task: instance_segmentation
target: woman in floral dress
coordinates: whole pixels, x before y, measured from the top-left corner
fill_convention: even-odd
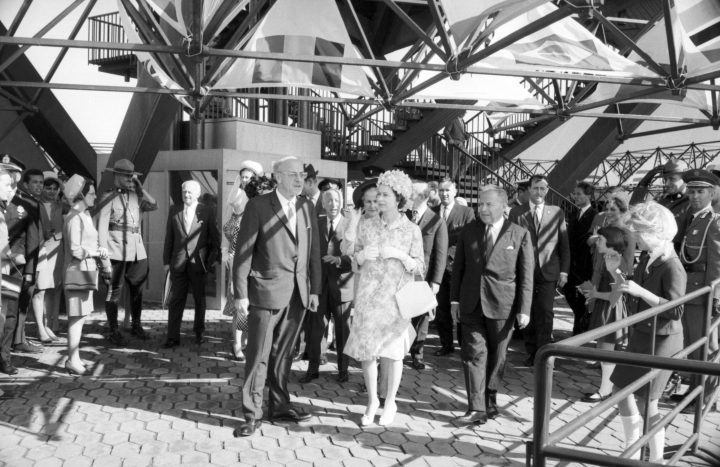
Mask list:
[[[247,331],[247,317],[235,310],[233,292],[232,269],[236,240],[245,207],[249,198],[257,194],[258,188],[257,178],[263,176],[263,167],[257,162],[248,160],[241,164],[238,178],[230,194],[228,204],[232,211],[229,220],[223,225],[223,232],[228,242],[226,261],[227,293],[226,305],[223,311],[224,316],[233,316],[233,334],[232,359],[241,362],[245,361],[243,350],[247,337],[242,334]],[[252,196],[248,195],[249,191]]]
[[[391,424],[397,411],[395,399],[402,374],[402,359],[409,349],[415,337],[411,322],[400,315],[394,294],[407,283],[414,280],[414,275],[422,275],[424,271],[423,247],[420,229],[401,212],[411,196],[412,186],[409,176],[398,170],[383,173],[379,178],[377,203],[380,216],[360,223],[355,246],[355,259],[359,268],[359,281],[355,299],[355,310],[348,340],[344,350],[346,354],[361,362],[368,395],[368,403],[361,421],[362,427],[373,423],[375,414],[379,406],[377,391],[377,358],[388,368],[387,394],[383,413],[379,422],[382,426]]]

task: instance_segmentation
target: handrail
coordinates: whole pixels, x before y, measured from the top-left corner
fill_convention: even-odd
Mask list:
[[[568,461],[589,462],[597,465],[620,466],[661,465],[627,458],[636,450],[647,443],[650,437],[664,427],[670,424],[676,415],[697,398],[693,433],[670,460],[675,463],[691,446],[697,452],[703,417],[707,414],[709,408],[703,410],[705,378],[709,375],[720,376],[719,353],[712,361],[708,361],[709,336],[720,327],[720,317],[712,321],[712,300],[707,299],[706,318],[703,323],[703,337],[689,344],[671,357],[587,348],[582,345],[646,320],[653,318],[653,337],[657,324],[657,316],[661,313],[695,299],[712,293],[720,284],[719,278],[709,285],[676,299],[638,313],[623,319],[566,339],[558,343],[545,345],[538,350],[535,361],[534,441],[527,446],[527,461],[530,466],[530,455],[532,451],[535,466],[544,467],[548,457]],[[611,456],[555,446],[555,444],[577,430],[590,420],[601,414],[638,389],[650,382],[660,370],[673,370],[703,375],[700,382],[674,409],[648,429],[647,406],[645,412],[644,434],[639,440],[625,450],[620,457]],[[652,368],[652,370],[553,433],[549,433],[550,399],[552,392],[554,361],[556,357],[590,360]],[[681,359],[702,346],[702,360],[685,360]],[[716,387],[710,399],[712,401],[719,391]]]

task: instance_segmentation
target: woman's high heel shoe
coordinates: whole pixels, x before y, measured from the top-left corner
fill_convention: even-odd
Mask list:
[[[379,425],[386,426],[392,424],[394,420],[395,416],[397,412],[397,405],[393,400],[392,402],[386,401],[383,412],[379,420]]]
[[[364,427],[370,425],[374,422],[375,415],[380,405],[379,399],[375,399],[374,403],[369,403],[364,414],[361,419],[360,425]]]
[[[80,376],[84,374],[87,370],[86,367],[82,366],[77,366],[73,365],[70,361],[66,361],[65,364],[65,368],[70,375],[76,375]]]

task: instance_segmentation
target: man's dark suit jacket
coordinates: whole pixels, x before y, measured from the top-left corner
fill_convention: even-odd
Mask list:
[[[4,210],[4,214],[9,236],[9,248],[13,255],[25,255],[26,263],[22,268],[23,275],[34,275],[36,270],[37,262],[41,240],[40,216],[38,203],[28,195],[24,195],[18,192],[7,204]]]
[[[429,208],[425,210],[418,224],[421,231],[423,242],[424,259],[427,270],[426,269],[425,280],[429,283],[441,283],[446,268],[448,245],[448,234],[447,227],[439,215]]]
[[[329,254],[340,257],[340,266],[323,262],[322,265],[322,287],[323,293],[329,293],[333,303],[338,304],[348,302],[354,300],[354,282],[352,268],[352,260],[350,256],[341,254],[340,250],[340,246],[344,230],[344,222],[341,220],[332,238],[328,238],[328,217],[325,216],[318,219],[318,226],[320,233],[320,256],[321,258]]]
[[[536,231],[530,204],[514,207],[509,214],[508,219],[529,231],[535,252],[535,267],[536,278],[546,281],[558,281],[561,272],[568,273],[570,266],[570,247],[564,213],[559,207],[545,204],[540,228]]]
[[[206,205],[198,203],[189,233],[185,228],[184,215],[184,205],[173,206],[170,211],[167,224],[164,246],[163,263],[170,266],[171,270],[175,271],[184,269],[188,262],[200,266],[206,273],[218,257],[220,239],[214,210]]]
[[[592,233],[590,229],[594,219],[597,214],[597,210],[590,205],[580,218],[575,214],[568,219],[567,227],[571,254],[571,264],[569,274],[575,284],[579,284],[592,278],[593,270],[593,262],[591,250],[587,242]]]
[[[451,274],[453,266],[453,261],[455,254],[455,247],[463,227],[475,220],[475,214],[472,208],[466,206],[462,206],[455,203],[447,218],[446,223],[448,235],[448,246],[446,266],[446,271]],[[442,213],[442,204],[433,210],[439,215]]]
[[[250,199],[244,212],[237,238],[233,269],[235,299],[249,299],[251,305],[267,309],[284,309],[290,302],[295,284],[297,284],[303,306],[308,307],[310,294],[320,295],[322,275],[321,268],[319,234],[316,214],[310,202],[305,197],[298,197],[296,202],[297,238],[293,237],[284,210],[275,191]]]
[[[473,316],[479,301],[484,316],[493,319],[508,319],[513,309],[522,314],[529,316],[532,299],[534,267],[534,255],[529,231],[505,219],[489,257],[486,262],[484,242],[486,227],[479,219],[464,228],[458,240],[455,261],[453,266],[450,299],[460,303],[460,322],[468,324],[478,320],[479,316]]]

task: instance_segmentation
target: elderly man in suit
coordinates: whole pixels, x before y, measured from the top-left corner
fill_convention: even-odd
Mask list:
[[[352,258],[341,253],[340,246],[344,233],[345,225],[341,211],[343,203],[342,193],[335,187],[322,192],[321,199],[327,216],[320,217],[318,222],[320,245],[320,253],[322,261],[322,292],[318,312],[309,314],[306,318],[306,334],[308,359],[309,363],[307,373],[300,381],[306,383],[319,377],[319,369],[321,358],[327,350],[327,330],[330,317],[334,320],[338,371],[338,382],[348,382],[348,357],[342,353],[349,334],[350,316],[350,306],[354,296],[354,280],[352,270]]]
[[[535,256],[535,271],[530,323],[524,333],[526,349],[529,355],[524,364],[532,367],[537,349],[550,342],[553,329],[554,312],[553,307],[556,287],[563,288],[567,282],[570,265],[570,249],[564,213],[559,207],[545,204],[545,199],[550,188],[545,175],[533,175],[530,180],[530,201],[528,205],[513,208],[508,217],[510,221],[516,223],[530,232]]]
[[[593,271],[593,263],[592,254],[588,241],[592,233],[590,228],[598,211],[590,204],[594,196],[595,187],[589,183],[580,180],[575,186],[572,195],[577,210],[576,214],[571,216],[568,221],[568,236],[570,244],[571,256],[571,262],[568,279],[563,291],[567,301],[574,314],[573,335],[587,331],[587,319],[588,313],[585,296],[576,288],[581,284],[592,279]]]
[[[435,210],[446,223],[448,234],[448,243],[446,267],[437,297],[438,305],[435,320],[440,340],[440,349],[435,352],[435,356],[444,356],[454,352],[453,322],[450,310],[450,288],[455,248],[458,238],[463,227],[475,220],[475,214],[471,207],[458,205],[455,201],[457,190],[453,180],[445,178],[439,185],[440,206]],[[461,332],[458,328],[458,342],[461,346]]]
[[[177,347],[180,342],[180,330],[187,296],[188,286],[192,288],[195,307],[194,326],[195,340],[197,344],[202,344],[205,325],[206,302],[205,297],[205,279],[218,257],[220,240],[214,208],[197,202],[201,192],[200,184],[194,180],[188,180],[182,184],[182,192],[183,204],[172,208],[168,217],[164,247],[163,260],[166,272],[169,270],[172,283],[168,311],[168,334],[165,348]]]
[[[447,227],[438,214],[428,207],[428,202],[430,195],[430,188],[428,183],[421,182],[413,184],[411,220],[419,225],[423,240],[424,260],[427,267],[426,273],[423,279],[429,283],[434,293],[438,293],[446,267],[448,243]],[[435,311],[412,318],[412,323],[416,332],[416,338],[410,349],[412,360],[412,366],[417,370],[425,369],[423,354],[424,343],[427,336],[429,323]]]
[[[528,324],[532,297],[534,266],[534,256],[530,234],[527,230],[505,219],[504,214],[508,201],[506,192],[497,185],[482,186],[479,196],[478,211],[480,220],[472,223],[465,227],[458,239],[453,267],[451,290],[451,303],[453,319],[460,322],[463,335],[461,349],[468,402],[468,411],[457,421],[468,424],[482,424],[498,415],[496,396],[504,370],[507,349],[512,333],[515,319],[521,329]]]
[[[263,393],[267,374],[269,378],[269,394],[268,415],[271,420],[299,422],[309,419],[310,415],[292,407],[287,386],[292,360],[292,352],[306,309],[316,313],[318,307],[322,276],[318,224],[313,205],[305,198],[299,198],[305,177],[302,163],[296,157],[286,157],[274,165],[274,173],[278,181],[277,190],[254,198],[249,201],[243,216],[236,244],[233,275],[236,309],[248,313],[249,338],[246,352],[245,379],[242,390],[245,421],[234,432],[234,436],[251,436],[261,424]]]

